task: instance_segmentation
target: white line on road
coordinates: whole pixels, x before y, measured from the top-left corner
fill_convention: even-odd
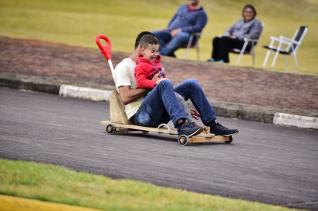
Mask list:
[[[60,87],[59,94],[60,96],[65,97],[70,97],[75,98],[86,99],[96,101],[108,101],[112,91],[108,91],[104,90],[91,88],[85,87],[81,87],[69,85],[61,85]]]
[[[312,117],[302,116],[289,114],[283,113],[275,113],[273,120],[273,123],[277,125],[289,126],[293,126],[301,128],[307,128],[318,129],[318,118]]]

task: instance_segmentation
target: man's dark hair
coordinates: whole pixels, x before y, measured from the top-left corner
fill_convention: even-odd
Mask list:
[[[252,10],[254,14],[254,19],[256,17],[257,13],[256,9],[255,8],[252,4],[248,4],[244,6],[242,12],[243,13],[245,9],[247,9],[248,8]]]
[[[141,40],[143,36],[147,35],[151,35],[155,36],[150,32],[148,31],[144,31],[138,34],[136,39],[135,42],[135,50],[137,48],[140,42],[140,40]]]
[[[139,44],[141,48],[145,48],[149,45],[155,45],[159,44],[159,41],[157,37],[153,35],[145,35],[141,38],[140,43],[141,44]]]

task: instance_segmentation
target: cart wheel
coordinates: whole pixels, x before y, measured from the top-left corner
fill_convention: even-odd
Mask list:
[[[180,145],[184,145],[185,146],[189,144],[189,137],[184,135],[182,135],[178,137],[178,142]]]
[[[229,136],[229,140],[224,142],[227,144],[229,144],[233,141],[233,137],[231,136]]]
[[[116,128],[112,125],[107,125],[106,128],[106,132],[110,134],[115,134]]]

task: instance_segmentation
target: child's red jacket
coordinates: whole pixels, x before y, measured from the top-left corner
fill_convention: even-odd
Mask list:
[[[160,56],[158,56],[154,62],[141,56],[142,57],[138,57],[137,62],[137,64],[135,68],[135,75],[137,86],[137,88],[151,89],[155,87],[156,85],[156,83],[152,80],[153,76],[159,72],[161,72],[163,78],[164,76],[164,71],[160,63]]]

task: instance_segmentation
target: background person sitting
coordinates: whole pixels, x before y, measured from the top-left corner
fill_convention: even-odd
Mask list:
[[[229,63],[229,53],[231,49],[241,49],[244,44],[244,38],[252,39],[257,40],[259,39],[263,29],[262,23],[255,18],[257,14],[255,7],[249,4],[243,7],[242,14],[242,19],[238,21],[227,31],[220,37],[215,37],[212,42],[213,48],[212,52],[211,57],[207,62],[222,62]],[[250,42],[245,50],[248,51],[252,48]]]
[[[188,43],[191,33],[200,33],[203,29],[207,22],[207,17],[206,13],[203,8],[199,3],[199,0],[190,0],[189,4],[180,6],[176,13],[169,23],[167,29],[161,30],[152,33],[160,40],[160,54],[166,56],[171,56],[175,57],[174,52],[179,48],[184,45]]]

